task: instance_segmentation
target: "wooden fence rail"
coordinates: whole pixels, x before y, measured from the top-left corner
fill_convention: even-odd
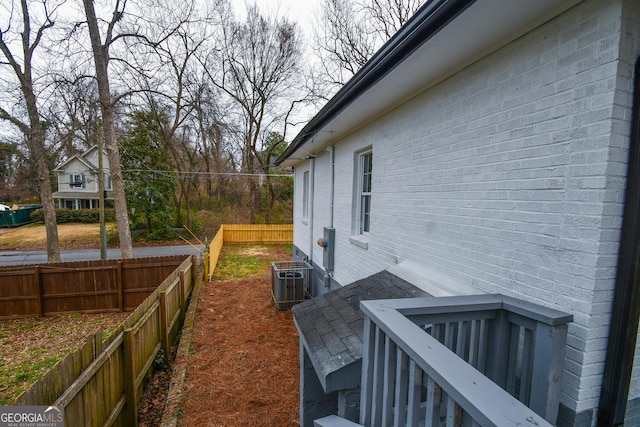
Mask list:
[[[197,280],[202,280],[196,274],[197,266],[195,257],[190,256],[177,266],[165,279],[138,307],[108,339],[103,342],[101,333],[91,336],[82,347],[58,363],[36,384],[15,400],[14,405],[53,405],[64,411],[65,426],[137,426],[137,405],[142,395],[144,378],[153,367],[154,361],[161,356],[160,349],[166,355],[177,337],[183,321],[189,295]]]
[[[38,265],[0,267],[0,319],[23,317],[39,317],[67,313],[95,313],[133,311],[184,259],[183,255],[167,257],[75,262]]]
[[[280,244],[291,244],[293,240],[293,228],[292,224],[227,224],[220,226],[224,236],[223,239],[225,243],[233,243]]]
[[[292,244],[293,240],[293,224],[222,224],[209,246],[209,250],[205,260],[205,277],[210,281],[222,248],[225,243],[234,244]]]

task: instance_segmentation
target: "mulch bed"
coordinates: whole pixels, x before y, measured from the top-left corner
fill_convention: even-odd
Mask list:
[[[271,273],[269,267],[256,274],[243,279],[218,280],[204,284],[199,297],[192,340],[186,363],[182,406],[178,426],[299,426],[299,339],[290,311],[276,311],[271,294]],[[64,338],[72,346],[99,327],[109,330],[109,322],[120,323],[130,313],[120,313],[115,315],[58,316],[54,318],[13,320],[0,322],[0,366],[8,363],[10,358],[26,353],[33,344],[26,344],[27,335],[36,338],[37,349],[53,342],[59,350]],[[168,368],[159,370],[150,378],[138,407],[139,427],[160,426],[176,354],[175,345],[168,356]],[[292,256],[279,247],[267,247],[252,254],[265,260],[287,260]],[[43,327],[45,331],[67,332],[53,336],[42,333]]]
[[[184,399],[179,426],[299,426],[299,339],[290,311],[276,311],[271,294],[271,277],[270,268],[248,278],[229,280],[219,280],[204,284],[199,299],[184,386]],[[281,248],[272,248],[262,256],[274,260],[290,259],[290,255],[285,254]]]

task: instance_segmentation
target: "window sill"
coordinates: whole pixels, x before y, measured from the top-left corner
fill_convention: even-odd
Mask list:
[[[349,237],[349,239],[350,243],[363,249],[368,250],[368,244],[369,240],[367,236],[361,235],[354,235]]]
[[[301,219],[301,223],[305,225],[308,225],[309,223],[308,219]]]

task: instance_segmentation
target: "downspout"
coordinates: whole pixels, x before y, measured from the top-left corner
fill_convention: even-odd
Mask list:
[[[335,197],[334,199],[335,181],[335,148],[333,145],[328,148],[330,155],[330,189],[329,187],[330,195],[329,193],[330,199],[329,227],[330,228],[334,228],[334,203]]]
[[[639,145],[640,131],[640,57],[635,65],[633,103],[629,154],[624,209],[610,329],[608,339],[608,344],[598,411],[598,426],[603,427],[622,426],[624,422],[633,367],[640,314],[640,149]]]
[[[335,232],[334,228],[335,180],[335,148],[332,144],[328,149],[330,156],[329,162],[330,171],[329,194],[329,223],[328,228],[330,229],[329,234],[329,248],[323,248],[324,280],[324,284],[325,288],[330,288],[331,284],[331,279],[333,271],[333,262],[335,251]],[[328,249],[329,253],[326,252]]]
[[[309,183],[309,249],[309,264],[313,266],[314,235],[314,187],[315,165],[315,157],[311,156],[309,158],[310,162]]]

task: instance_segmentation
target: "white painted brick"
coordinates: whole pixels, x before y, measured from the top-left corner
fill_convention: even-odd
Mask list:
[[[562,402],[569,407],[585,410],[597,407],[615,275],[625,183],[631,98],[631,65],[640,51],[640,23],[630,19],[620,24],[620,3],[587,0],[558,18],[474,64],[336,143],[334,224],[336,228],[335,279],[344,285],[404,260],[416,262],[478,290],[515,295],[574,314],[574,323],[570,326]],[[322,253],[309,237],[319,237],[329,218],[328,154],[324,153],[316,161],[314,233],[301,220],[302,173],[310,167],[308,161],[296,168],[295,199],[295,244],[321,262]],[[354,152],[373,146],[374,176],[372,206],[372,229],[367,250],[349,243],[353,228]],[[637,13],[639,8],[629,0],[623,4]],[[638,380],[631,388],[640,397]],[[618,35],[622,24],[625,36]]]

